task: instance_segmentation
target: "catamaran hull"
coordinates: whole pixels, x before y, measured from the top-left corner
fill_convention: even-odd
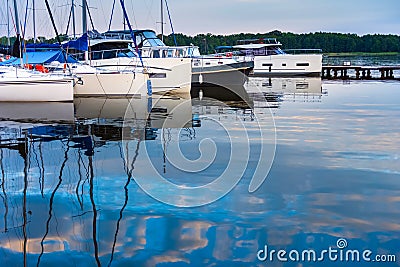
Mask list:
[[[147,74],[139,73],[128,72],[124,73],[116,72],[111,72],[109,73],[83,73],[77,74],[78,80],[74,87],[74,95],[79,97],[80,96],[122,96],[147,95],[147,83],[146,83],[148,79]]]
[[[243,85],[247,79],[247,75],[249,71],[253,66],[253,61],[244,61],[233,63],[202,67],[193,67],[192,72],[192,86],[216,85],[220,86],[239,85]]]
[[[46,102],[69,101],[73,101],[73,87],[74,81],[72,78],[58,77],[44,77],[39,78],[4,78],[0,80],[0,101],[15,102]]]
[[[185,95],[186,94],[190,94],[192,75],[191,58],[143,58],[143,64],[148,70],[152,86],[153,93],[168,93]],[[141,63],[137,58],[122,57],[117,58],[94,60],[90,61],[90,65],[94,67],[100,67],[112,71],[124,71],[135,70],[142,67]]]

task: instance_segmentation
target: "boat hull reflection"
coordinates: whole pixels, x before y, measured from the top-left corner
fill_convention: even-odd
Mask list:
[[[6,120],[10,121],[25,122],[27,123],[32,122],[38,122],[42,123],[51,122],[67,122],[72,123],[74,120],[74,108],[73,103],[69,102],[45,102],[7,103],[0,103],[0,120],[4,121]]]
[[[115,98],[77,98],[74,100],[75,114],[77,120],[89,122],[92,120],[96,123],[100,122],[104,124],[125,125],[125,127],[133,127],[141,122],[148,127],[160,129],[163,128],[179,128],[190,125],[192,118],[192,111],[191,100],[174,97],[157,97],[152,97]]]
[[[274,93],[288,94],[299,93],[317,94],[321,94],[322,90],[322,81],[320,77],[301,77],[279,78],[262,78],[251,77],[245,82],[244,86],[248,92],[253,92],[258,91]]]

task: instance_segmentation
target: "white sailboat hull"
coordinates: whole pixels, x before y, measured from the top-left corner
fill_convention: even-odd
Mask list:
[[[73,101],[73,85],[74,81],[72,78],[44,76],[46,77],[25,77],[21,78],[17,77],[8,77],[0,79],[0,101],[15,102],[43,102],[66,101]]]

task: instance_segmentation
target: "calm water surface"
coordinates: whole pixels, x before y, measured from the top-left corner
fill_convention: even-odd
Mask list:
[[[383,66],[400,65],[400,55],[399,54],[395,55],[388,55],[384,56],[380,55],[374,56],[367,55],[369,56],[327,56],[323,58],[323,64],[330,65],[343,65],[343,62],[350,62],[352,66],[353,65],[360,66]]]
[[[147,112],[149,99],[77,99],[75,103],[47,104],[0,104],[1,115],[0,166],[1,175],[0,200],[0,266],[120,266],[400,266],[400,82],[323,82],[319,80],[263,79],[254,81],[264,91],[263,95],[251,93],[251,86],[247,87],[253,110],[240,102],[171,99],[151,100],[154,106],[149,119]],[[243,177],[232,191],[214,203],[196,208],[180,208],[164,204],[147,195],[138,185],[136,180],[149,176],[151,166],[147,166],[145,152],[151,158],[154,168],[174,183],[199,186],[210,182],[220,175],[228,165],[230,152],[240,155],[240,151],[232,151],[231,142],[244,143],[242,139],[228,139],[240,133],[240,125],[247,126],[251,152]],[[334,262],[327,259],[323,262],[263,261],[257,260],[257,252],[267,245],[269,249],[300,250],[313,249],[317,251],[336,247],[339,238],[345,238],[348,249],[371,250],[373,255],[396,255],[397,263]],[[259,137],[255,115],[263,126],[270,124],[270,110],[270,106],[276,125],[277,142],[275,159],[267,179],[255,193],[249,193],[248,186],[258,161]],[[184,172],[169,162],[178,156],[173,144],[177,145],[185,157],[193,161],[200,157],[199,143],[206,138],[212,139],[218,152],[212,164],[200,172]],[[127,109],[131,109],[131,120],[124,124],[123,117]],[[183,203],[187,200],[182,196],[170,195]]]

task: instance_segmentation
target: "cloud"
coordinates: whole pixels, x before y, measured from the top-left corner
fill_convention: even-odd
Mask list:
[[[304,32],[329,31],[360,34],[371,33],[387,33],[400,34],[400,2],[396,0],[375,1],[371,0],[325,0],[321,1],[307,0],[206,0],[200,1],[170,0],[168,2],[175,31],[192,35],[200,33],[226,34],[244,32],[268,32],[275,29],[299,33]],[[160,32],[160,10],[159,1],[126,1],[127,8],[133,25],[142,28],[150,28]],[[107,30],[111,12],[112,0],[103,0],[101,1],[89,1],[95,26],[100,31]],[[39,10],[37,15],[38,23],[37,31],[38,35],[55,36],[49,20],[47,12],[43,11],[44,5],[40,1],[36,4]],[[52,0],[52,5],[60,32],[65,31],[69,13],[70,6],[60,6],[57,1]],[[118,29],[123,28],[120,6],[116,4],[112,29]],[[80,18],[81,13],[77,6],[77,31],[81,31]],[[2,26],[0,30],[0,35],[6,35],[6,27]],[[26,34],[32,36],[32,27],[28,26]],[[166,28],[167,33],[172,32],[167,21]]]

